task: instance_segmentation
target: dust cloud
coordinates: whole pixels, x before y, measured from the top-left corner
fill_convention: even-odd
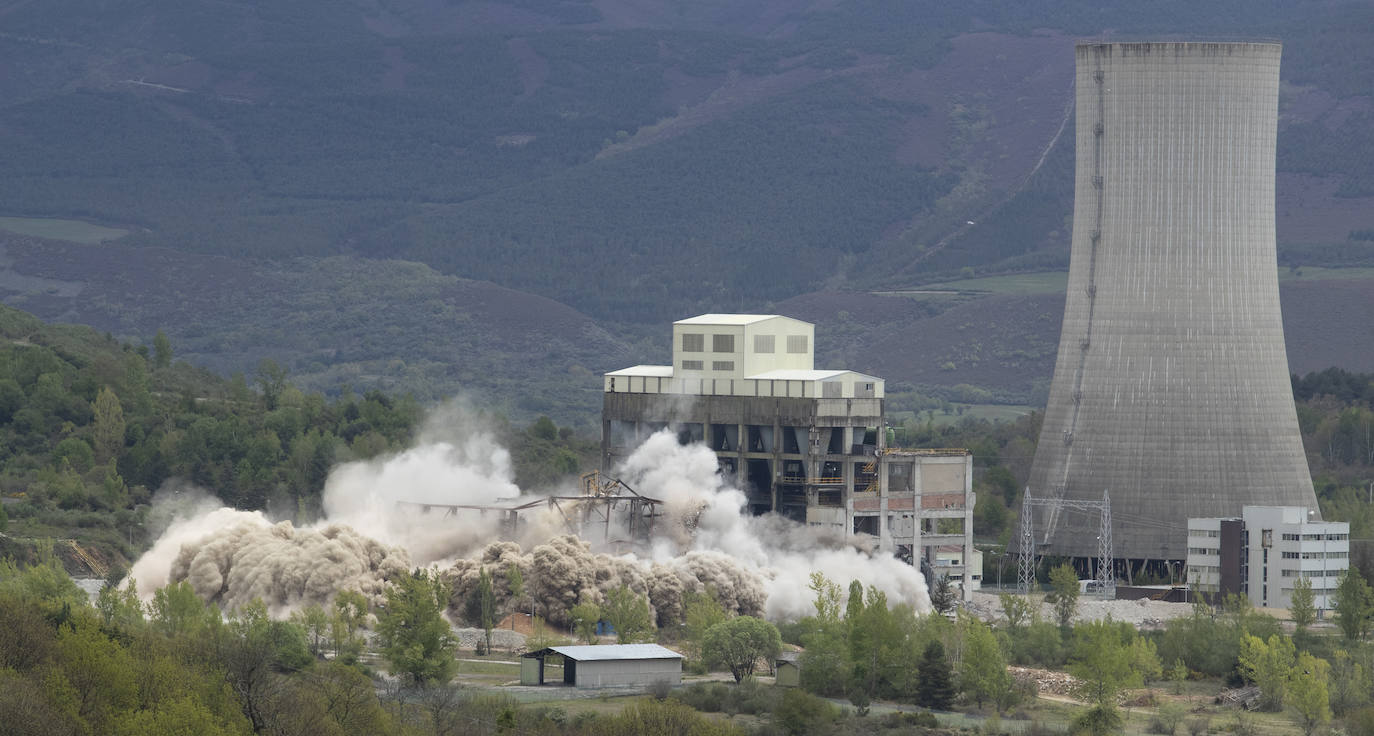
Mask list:
[[[681,621],[684,595],[710,590],[729,611],[787,621],[812,613],[809,577],[814,570],[843,585],[852,579],[886,592],[889,601],[930,609],[924,581],[917,570],[886,555],[868,554],[777,516],[748,516],[745,495],[719,475],[714,454],[702,445],[682,446],[666,431],[649,438],[615,473],[639,493],[664,502],[652,538],[635,553],[625,553],[571,534],[561,513],[545,505],[522,513],[520,527],[502,525],[504,514],[463,507],[508,506],[540,497],[522,494],[514,483],[509,453],[459,412],[445,411],[434,416],[414,447],[393,455],[336,466],[325,484],[322,521],[300,527],[262,514],[225,508],[182,488],[154,501],[159,512],[173,507],[165,532],[130,572],[144,598],[168,582],[187,581],[201,597],[230,610],[260,597],[277,616],[313,602],[327,603],[338,589],[358,590],[375,603],[382,601],[387,582],[415,566],[433,566],[453,582],[455,609],[475,588],[483,566],[493,575],[498,603],[508,603],[510,571],[519,568],[527,597],[552,624],[566,625],[570,608],[585,598],[596,602],[621,584],[647,596],[660,626]]]

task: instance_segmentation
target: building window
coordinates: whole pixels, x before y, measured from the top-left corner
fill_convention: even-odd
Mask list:
[[[682,333],[682,351],[695,353],[700,352],[704,352],[704,335],[699,333]]]
[[[725,334],[727,335],[713,335],[712,346],[713,352],[722,353],[734,353],[734,335]]]
[[[703,361],[699,360],[682,360],[682,368],[685,370],[693,370],[698,371],[703,370]]]
[[[775,336],[771,335],[754,335],[754,352],[762,354],[771,354],[775,352]]]
[[[790,354],[804,354],[808,352],[808,336],[804,335],[789,335],[787,338],[787,352]]]
[[[712,366],[712,370],[717,371],[733,371],[735,367],[734,361],[713,361]]]

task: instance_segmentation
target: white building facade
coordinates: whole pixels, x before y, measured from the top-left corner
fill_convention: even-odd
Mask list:
[[[1320,612],[1331,610],[1340,578],[1349,567],[1349,523],[1316,521],[1312,510],[1296,506],[1244,506],[1241,517],[1189,519],[1188,527],[1187,581],[1201,591],[1216,594],[1243,593],[1257,606],[1289,609],[1294,584],[1302,578],[1311,582],[1315,608]]]

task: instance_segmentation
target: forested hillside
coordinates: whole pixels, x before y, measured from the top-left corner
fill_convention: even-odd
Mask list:
[[[1367,4],[1329,0],[1304,4],[1069,2],[796,1],[570,0],[299,2],[283,6],[239,1],[0,2],[0,299],[50,319],[83,321],[128,339],[165,330],[197,364],[246,371],[261,354],[273,354],[310,388],[399,389],[427,399],[467,390],[526,419],[546,412],[571,423],[596,405],[590,374],[658,357],[667,320],[705,311],[762,311],[817,290],[898,289],[953,278],[1066,267],[1072,193],[1072,45],[1077,38],[1267,37],[1284,41],[1277,210],[1281,264],[1293,267],[1374,265],[1374,111],[1367,91],[1374,88],[1374,11]],[[972,385],[1025,402],[1034,389],[925,367],[887,370],[896,380]],[[883,366],[910,363],[878,344],[849,353]],[[499,310],[484,309],[473,280],[502,286]],[[976,336],[992,353],[1037,352],[991,335]],[[551,312],[558,325],[546,331],[511,329],[501,316],[532,325]],[[416,345],[415,335],[435,324],[443,344]],[[852,318],[877,324],[892,311],[882,309]],[[968,365],[951,351],[931,365]],[[552,343],[548,361],[528,346]],[[350,298],[353,311],[320,294]]]
[[[240,374],[226,380],[176,359],[174,346],[164,334],[154,337],[152,351],[117,341],[85,327],[45,325],[27,314],[0,306],[0,493],[7,498],[0,511],[9,523],[0,554],[32,558],[34,539],[78,539],[105,569],[120,569],[147,545],[145,522],[154,491],[198,488],[239,509],[268,509],[277,517],[308,521],[318,517],[324,481],[335,464],[395,452],[411,446],[424,413],[413,397],[372,391],[359,396],[349,392],[335,400],[294,388],[286,369],[265,358],[251,379]],[[589,468],[596,458],[596,444],[562,431],[546,417],[526,427],[514,427],[502,417],[474,413],[468,420],[485,428],[512,450],[515,481],[528,489],[540,488]]]

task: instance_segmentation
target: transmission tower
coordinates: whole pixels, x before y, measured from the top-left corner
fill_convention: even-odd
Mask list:
[[[1095,580],[1099,594],[1110,597],[1114,595],[1115,585],[1112,563],[1114,557],[1110,500],[1105,490],[1101,501],[1094,501],[1059,498],[1032,498],[1028,487],[1024,493],[1020,525],[1018,567],[1018,593],[1025,595],[1033,588],[1037,563],[1033,535],[1033,507],[1049,508],[1051,518],[1055,518],[1061,510],[1100,511],[1100,519],[1097,562]]]

